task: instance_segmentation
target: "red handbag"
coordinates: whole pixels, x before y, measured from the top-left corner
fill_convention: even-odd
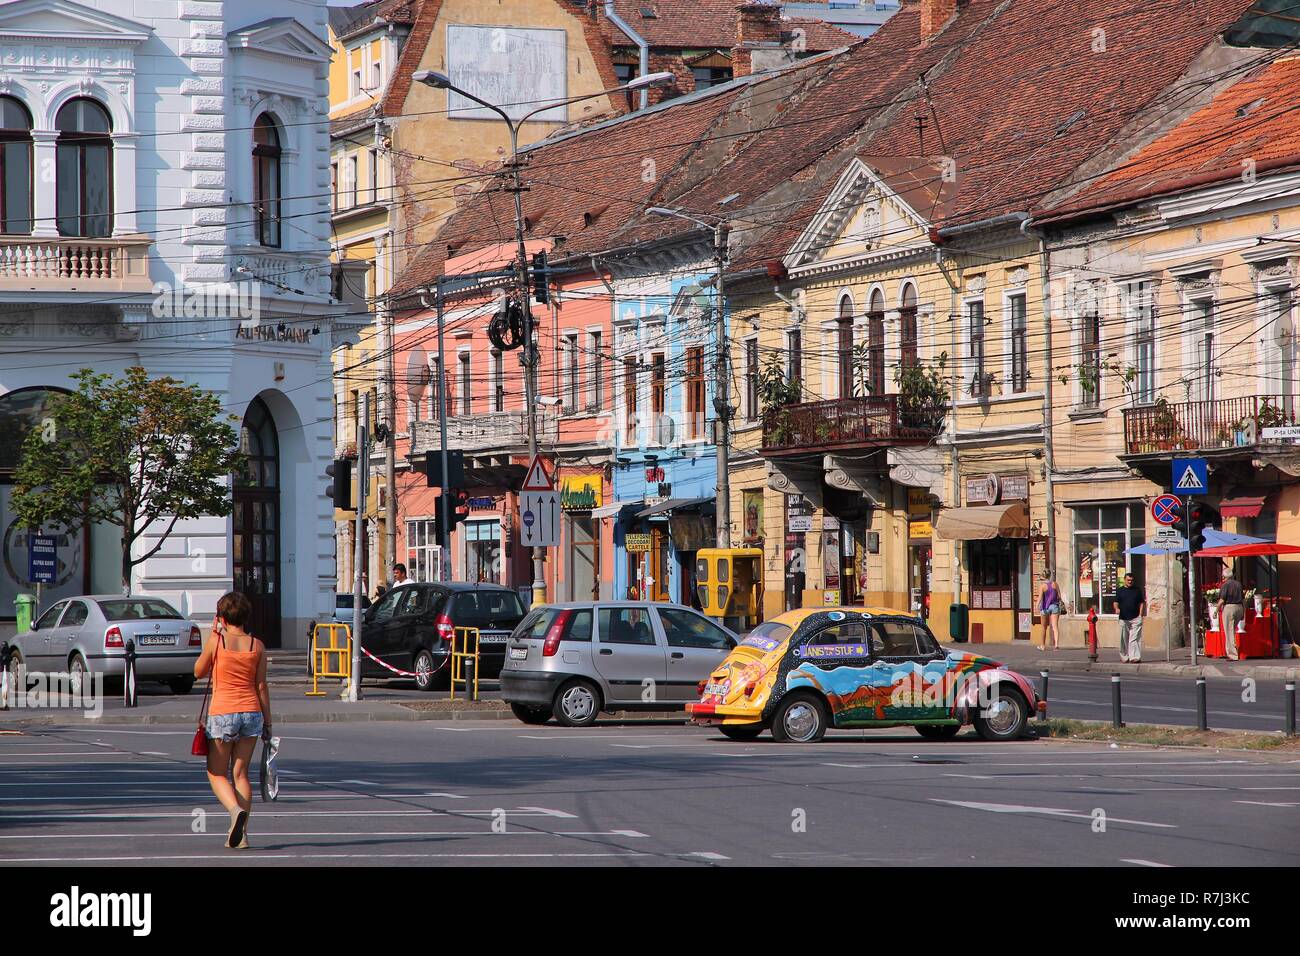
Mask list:
[[[192,741],[191,754],[195,756],[207,756],[209,752],[209,740],[205,730],[205,714],[207,709],[209,693],[215,680],[216,659],[220,649],[220,644],[214,651],[212,667],[205,689],[203,702],[201,706],[197,729]],[[222,637],[222,644],[224,644],[224,637]]]

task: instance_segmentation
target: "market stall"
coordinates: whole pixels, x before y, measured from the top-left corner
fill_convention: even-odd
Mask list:
[[[1283,640],[1285,624],[1281,603],[1289,599],[1277,595],[1276,556],[1282,554],[1300,554],[1300,546],[1263,541],[1255,541],[1247,543],[1226,544],[1199,550],[1196,557],[1241,558],[1270,557],[1271,587],[1258,586],[1247,591],[1245,595],[1244,615],[1236,637],[1239,658],[1270,658],[1280,656],[1285,643],[1289,654],[1290,634]],[[1210,629],[1206,631],[1205,652],[1207,657],[1226,658],[1225,639],[1214,611],[1219,595],[1216,588],[1206,592],[1205,597],[1210,609]]]

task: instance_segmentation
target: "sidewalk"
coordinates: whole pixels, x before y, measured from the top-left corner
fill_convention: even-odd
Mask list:
[[[1190,650],[1184,647],[1170,650],[1168,663],[1163,651],[1145,650],[1141,664],[1121,664],[1117,648],[1100,648],[1098,662],[1089,662],[1086,648],[1077,647],[1041,652],[1030,641],[1016,641],[1009,644],[947,644],[948,649],[958,649],[987,656],[1032,676],[1045,669],[1055,673],[1073,673],[1088,672],[1156,677],[1172,677],[1253,678],[1257,680],[1279,680],[1300,678],[1300,659],[1252,659],[1236,662],[1199,656],[1196,664],[1192,664]]]

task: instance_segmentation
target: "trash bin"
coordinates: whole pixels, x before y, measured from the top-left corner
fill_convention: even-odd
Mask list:
[[[952,604],[950,608],[950,636],[953,641],[959,643],[966,643],[968,638],[969,607],[964,604]]]
[[[35,615],[36,601],[35,596],[20,593],[15,598],[16,623],[17,633],[21,633],[30,630]]]

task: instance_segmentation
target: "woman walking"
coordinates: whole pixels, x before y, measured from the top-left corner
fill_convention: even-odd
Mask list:
[[[1043,636],[1040,650],[1046,650],[1049,629],[1052,636],[1053,650],[1059,650],[1059,617],[1062,610],[1062,600],[1060,592],[1054,577],[1048,575],[1040,600],[1040,611],[1043,617]]]
[[[270,737],[271,716],[264,644],[246,631],[253,610],[249,601],[241,592],[229,592],[218,601],[211,632],[194,669],[198,679],[212,673],[212,696],[206,726],[209,745],[207,772],[213,792],[230,814],[231,822],[226,845],[231,848],[247,848],[246,834],[252,793],[248,772],[258,737]],[[230,779],[232,765],[234,784]]]

